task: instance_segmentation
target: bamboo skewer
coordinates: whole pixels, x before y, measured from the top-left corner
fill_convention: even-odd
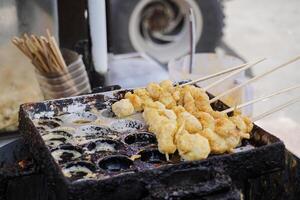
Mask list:
[[[193,80],[189,82],[182,84],[180,85],[182,86],[194,84],[198,82],[199,82],[211,79],[231,72],[242,68],[249,64],[250,63],[244,63],[246,64],[242,64],[238,66],[227,69],[220,72],[218,72],[214,74],[209,75],[195,80]]]
[[[298,56],[294,58],[285,63],[278,66],[268,71],[249,80],[237,86],[226,91],[222,93],[210,100],[210,103],[212,103],[218,100],[222,97],[242,87],[246,86],[246,85],[251,83],[265,76],[270,74],[275,71],[288,65],[294,62],[295,62],[300,59],[300,56]]]
[[[258,116],[252,118],[251,120],[254,122],[262,119],[272,114],[285,108],[298,102],[300,102],[300,97],[298,97],[294,99],[287,102],[272,109],[266,112],[261,114]]]
[[[253,67],[261,62],[265,60],[265,58],[261,59],[238,70],[237,70],[223,78],[203,88],[204,90],[205,91],[206,91],[211,88],[221,83],[229,78],[233,77],[233,76],[238,74],[252,67]]]
[[[269,95],[255,99],[242,104],[238,105],[235,107],[229,108],[225,110],[221,111],[224,113],[228,113],[234,111],[235,109],[239,109],[252,104],[262,101],[274,96],[288,92],[296,89],[300,88],[300,84],[292,87],[289,87],[285,89],[283,89]]]

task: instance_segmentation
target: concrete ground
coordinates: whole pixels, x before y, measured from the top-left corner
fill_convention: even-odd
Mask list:
[[[267,70],[300,54],[300,10],[300,0],[231,0],[225,2],[226,24],[224,42],[247,61],[251,61],[261,58],[269,58],[265,62],[253,68],[254,75],[260,74]],[[257,122],[264,128],[275,134],[283,140],[289,150],[300,156],[300,102]],[[254,98],[271,93],[279,89],[295,85],[300,83],[300,60],[298,62],[281,69],[252,84],[254,91]],[[286,95],[281,95],[272,99],[255,105],[253,114],[256,116],[263,112],[287,101],[292,98],[299,97],[300,88],[295,91]]]

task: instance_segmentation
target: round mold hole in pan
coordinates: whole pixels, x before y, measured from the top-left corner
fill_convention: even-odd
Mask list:
[[[116,155],[112,156],[109,156],[105,157],[102,159],[98,161],[98,166],[102,169],[106,171],[113,172],[117,172],[130,169],[130,168],[133,164],[133,161],[126,156],[120,155]]]
[[[136,131],[142,130],[146,128],[146,125],[142,121],[136,120],[122,119],[124,120],[118,120],[110,124],[111,129],[112,129],[119,132]]]
[[[111,111],[113,110],[107,109],[106,109],[101,112],[101,116],[107,118],[116,118],[116,115]]]
[[[64,123],[78,125],[86,124],[94,122],[98,118],[95,114],[88,112],[75,112],[77,113],[73,113],[66,115],[65,115],[60,118],[62,119]]]
[[[58,122],[54,120],[51,120],[39,119],[37,123],[38,125],[39,126],[46,127],[50,129],[53,129],[61,126],[62,125]]]
[[[57,148],[60,145],[65,144],[69,144],[73,143],[73,136],[72,134],[65,131],[56,130],[54,131],[47,132],[47,133],[42,135],[43,140],[44,140],[46,145],[51,149]]]
[[[164,154],[162,154],[156,149],[146,149],[148,150],[143,150],[139,152],[139,156],[140,154],[141,156],[140,160],[144,162],[152,163],[153,164],[157,164],[161,163],[166,162],[166,158]]]
[[[123,147],[123,145],[120,141],[109,139],[100,139],[98,140],[89,142],[86,144],[84,146],[83,150],[88,154],[92,154],[100,152],[115,152],[119,150]]]
[[[47,140],[56,139],[65,138],[66,140],[68,139],[72,139],[73,137],[74,136],[70,133],[66,131],[60,130],[51,130],[53,131],[48,131],[42,135],[43,140]]]
[[[69,178],[75,179],[88,178],[92,178],[97,176],[93,173],[96,171],[96,166],[93,164],[89,162],[81,161],[76,161],[78,162],[73,162],[67,163],[63,168],[62,166],[62,171],[65,176]]]
[[[68,144],[62,144],[57,148],[52,150],[51,153],[55,160],[60,163],[65,163],[76,159],[82,156],[82,149],[78,147]]]
[[[91,125],[84,125],[86,126],[81,126],[75,130],[74,137],[81,138],[83,137],[87,139],[104,138],[109,138],[114,139],[118,137],[118,134],[114,132],[108,128],[103,126]]]
[[[147,132],[138,132],[136,133],[127,135],[124,139],[124,142],[127,144],[131,145],[135,144],[142,145],[153,144],[157,144],[157,140],[154,134]]]

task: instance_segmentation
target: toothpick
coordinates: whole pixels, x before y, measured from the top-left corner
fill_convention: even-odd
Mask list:
[[[272,109],[256,117],[252,118],[253,123],[254,122],[262,119],[272,114],[285,108],[298,102],[300,102],[300,97],[299,97],[297,98],[296,98],[287,102],[286,103]]]
[[[284,89],[278,91],[269,95],[255,99],[242,104],[235,106],[237,107],[227,109],[221,112],[225,113],[228,113],[234,111],[236,109],[240,109],[246,106],[262,101],[277,95],[284,93],[300,88],[300,84],[298,84],[298,85]]]
[[[213,83],[203,88],[204,90],[205,91],[206,91],[211,88],[219,84],[224,82],[226,80],[234,76],[235,75],[240,73],[256,65],[265,60],[265,58],[264,58],[262,59],[261,59],[245,67],[238,70],[236,70],[236,71]]]
[[[295,62],[300,59],[300,56],[298,56],[294,58],[285,63],[278,66],[266,72],[251,79],[250,79],[244,83],[241,84],[237,86],[222,93],[210,100],[210,103],[212,103],[218,100],[222,97],[232,92],[237,90],[238,89],[243,87],[265,76],[270,74],[275,71],[286,66],[287,66],[292,63]]]

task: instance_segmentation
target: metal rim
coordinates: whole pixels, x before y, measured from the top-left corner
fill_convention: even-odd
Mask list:
[[[144,52],[165,63],[172,59],[182,56],[189,51],[189,43],[187,42],[189,38],[189,28],[188,24],[189,20],[188,16],[189,8],[192,8],[194,12],[196,20],[196,41],[199,41],[202,32],[203,22],[202,14],[197,4],[194,0],[141,0],[136,6],[130,18],[129,27],[129,36],[132,44],[135,49],[140,52]],[[157,20],[153,23],[156,17],[160,18]]]

